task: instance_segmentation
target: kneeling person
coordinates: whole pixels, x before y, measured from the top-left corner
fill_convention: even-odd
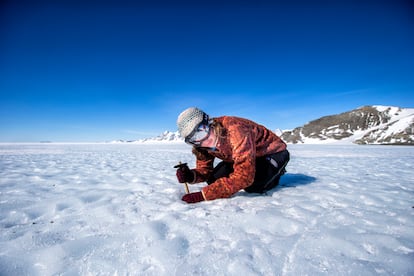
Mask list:
[[[194,107],[182,111],[177,120],[178,129],[185,142],[193,146],[192,151],[196,157],[196,168],[190,169],[186,166],[181,166],[176,173],[179,183],[187,182],[191,184],[203,182],[210,184],[203,188],[201,192],[197,192],[184,195],[182,199],[188,203],[194,203],[206,200],[212,200],[220,198],[228,198],[242,189],[250,193],[263,193],[277,186],[280,178],[285,172],[285,168],[289,160],[289,155],[286,144],[274,133],[265,127],[250,120],[231,116],[226,116],[211,118],[203,111]],[[214,165],[215,158],[222,160],[215,168]]]

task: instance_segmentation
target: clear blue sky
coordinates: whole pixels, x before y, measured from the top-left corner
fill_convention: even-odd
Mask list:
[[[365,105],[389,105],[414,108],[414,6],[407,1],[231,1],[31,1],[7,0],[0,3],[0,142],[75,141],[105,141],[117,139],[129,140],[155,136],[166,130],[175,131],[177,115],[188,106],[199,106],[212,116],[231,115],[247,117],[274,129],[291,129],[323,116],[344,112]]]

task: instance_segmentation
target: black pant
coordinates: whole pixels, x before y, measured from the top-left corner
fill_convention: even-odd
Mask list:
[[[254,181],[250,186],[244,189],[247,193],[263,193],[276,187],[279,183],[280,177],[286,172],[285,168],[290,159],[289,151],[285,150],[280,152],[262,157],[256,158],[256,171]],[[222,177],[228,177],[233,171],[233,163],[229,162],[222,161],[214,168],[212,173],[210,177],[207,181],[208,185],[212,183],[216,180]]]

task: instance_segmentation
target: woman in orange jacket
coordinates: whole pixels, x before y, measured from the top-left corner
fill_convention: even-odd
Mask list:
[[[200,109],[192,107],[182,111],[177,120],[177,124],[180,135],[185,138],[185,142],[193,146],[193,152],[196,157],[196,168],[192,169],[185,165],[178,168],[176,173],[179,183],[195,183],[206,182],[210,185],[203,188],[201,192],[190,193],[183,196],[182,200],[188,203],[193,203],[221,198],[228,198],[242,189],[250,193],[263,193],[277,186],[280,178],[285,172],[285,167],[290,159],[286,144],[275,134],[263,126],[246,119],[230,116],[211,118]],[[224,160],[214,167],[214,158]]]

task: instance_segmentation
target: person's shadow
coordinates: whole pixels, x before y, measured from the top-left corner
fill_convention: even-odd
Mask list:
[[[297,174],[287,173],[282,176],[281,177],[278,186],[262,194],[254,193],[248,193],[244,191],[241,192],[243,195],[248,197],[252,197],[260,195],[271,195],[279,190],[287,188],[294,188],[300,186],[311,184],[311,183],[316,181],[317,178],[303,174]]]
[[[275,190],[286,188],[293,188],[299,186],[311,184],[311,183],[316,181],[315,177],[303,174],[302,174],[287,173],[280,177],[279,185],[270,191]]]
[[[279,190],[287,188],[295,188],[299,186],[308,185],[316,181],[315,177],[303,174],[297,174],[287,173],[282,176],[281,177],[278,186],[264,193],[271,196],[273,193],[277,193]]]

